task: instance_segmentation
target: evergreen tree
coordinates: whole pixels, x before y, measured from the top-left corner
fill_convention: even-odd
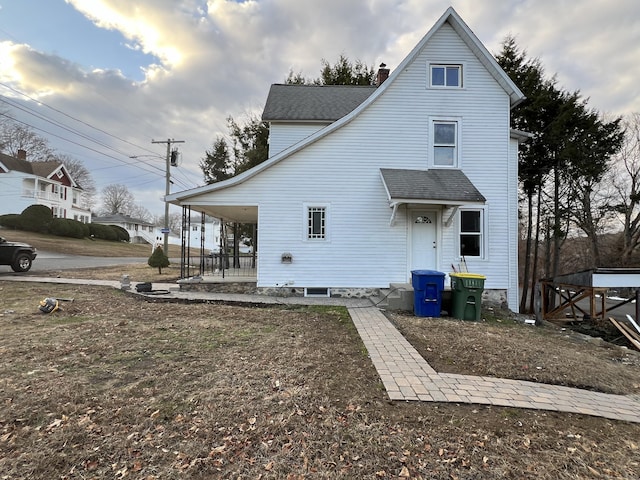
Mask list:
[[[231,161],[228,148],[227,143],[222,136],[218,136],[215,141],[211,151],[207,150],[204,157],[199,164],[204,176],[206,184],[210,184],[228,179],[231,175]]]
[[[284,83],[296,85],[374,85],[376,80],[376,73],[373,68],[368,66],[359,60],[353,63],[346,56],[342,54],[333,66],[323,58],[321,61],[322,66],[319,77],[315,79],[305,79],[301,73],[294,74],[291,70]]]
[[[170,264],[168,257],[164,253],[162,247],[157,246],[148,260],[148,265],[153,268],[158,268],[158,273],[162,275],[162,268],[167,268]]]

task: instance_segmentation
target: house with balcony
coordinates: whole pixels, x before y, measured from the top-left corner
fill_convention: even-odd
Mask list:
[[[19,149],[17,158],[0,152],[0,195],[2,199],[0,203],[0,214],[18,214],[31,205],[37,204],[49,207],[52,211],[54,217],[71,219],[86,223],[91,223],[91,211],[85,199],[83,190],[72,177],[62,162],[58,161],[39,161],[31,162],[27,161],[27,152]]]

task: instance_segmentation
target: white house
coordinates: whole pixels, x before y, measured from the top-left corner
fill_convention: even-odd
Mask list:
[[[0,204],[0,214],[19,214],[30,205],[39,204],[51,208],[54,217],[74,219],[84,223],[91,223],[91,211],[85,201],[82,188],[74,180],[62,162],[56,161],[42,161],[30,162],[26,160],[26,151],[18,150],[18,158],[0,153],[0,190],[4,199]]]
[[[93,223],[107,225],[113,225],[118,226],[126,230],[129,235],[131,243],[148,243],[154,246],[157,242],[157,237],[162,238],[162,234],[157,232],[154,224],[141,219],[134,218],[130,216],[118,213],[101,216],[94,216]]]
[[[273,85],[262,117],[270,123],[270,159],[254,168],[228,180],[167,196],[168,201],[230,221],[258,223],[257,287],[264,290],[283,285],[343,295],[363,293],[409,281],[413,269],[430,269],[448,272],[465,262],[469,271],[486,275],[485,288],[514,309],[518,304],[517,211],[517,145],[527,135],[510,129],[510,110],[525,97],[455,11],[450,7],[392,73],[382,67],[377,87]]]
[[[156,226],[154,223],[132,217],[128,215],[118,213],[101,216],[93,216],[93,223],[108,225],[116,225],[126,230],[129,234],[132,243],[147,243],[154,247],[158,245],[162,245],[164,241],[164,235],[162,232],[162,227]],[[219,248],[220,240],[220,223],[218,219],[207,217],[203,226],[201,220],[193,221],[185,229],[189,234],[185,238],[185,244],[195,249],[204,244],[206,249],[215,250]],[[171,232],[168,237],[168,244],[181,246],[182,242],[181,237]]]

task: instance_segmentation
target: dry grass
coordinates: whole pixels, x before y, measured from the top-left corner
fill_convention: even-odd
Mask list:
[[[65,254],[104,257],[135,257],[148,258],[151,254],[151,246],[147,244],[134,244],[119,242],[112,242],[103,240],[86,238],[82,239],[76,239],[36,233],[14,230],[0,229],[0,235],[12,241],[17,241],[30,244],[40,250]],[[180,257],[180,246],[169,245],[169,249],[168,256],[173,258]]]
[[[615,346],[579,335],[570,330],[551,325],[536,327],[523,325],[507,318],[491,322],[470,322],[447,318],[420,318],[410,315],[395,313],[388,315],[403,334],[436,371],[441,372],[515,379],[581,388],[616,394],[640,394],[640,352]]]
[[[527,479],[640,478],[640,425],[571,414],[449,404],[389,402],[376,373],[344,308],[247,308],[208,304],[152,303],[118,291],[96,288],[0,282],[0,321],[2,332],[0,345],[0,479],[72,479],[208,479],[215,478],[360,479],[484,479],[507,478]],[[454,351],[477,328],[475,363],[503,363],[511,361],[487,354],[492,344],[504,346],[532,327],[469,326],[436,321],[411,327],[429,349]],[[38,313],[38,300],[51,295],[76,298],[51,315]],[[567,365],[575,351],[573,342],[558,351],[558,363]],[[579,361],[566,371],[570,378],[588,378],[583,370]],[[465,334],[446,339],[439,331],[465,328]]]

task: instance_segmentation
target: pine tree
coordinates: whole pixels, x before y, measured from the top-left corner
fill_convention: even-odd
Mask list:
[[[168,257],[164,253],[162,247],[158,246],[154,250],[152,254],[148,260],[148,265],[154,268],[157,267],[158,269],[158,273],[162,275],[162,268],[167,268],[170,264]]]

